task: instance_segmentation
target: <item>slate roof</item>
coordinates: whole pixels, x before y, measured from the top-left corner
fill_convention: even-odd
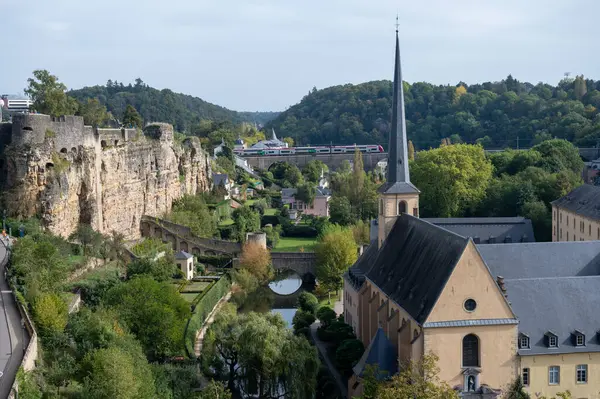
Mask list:
[[[295,188],[284,188],[281,190],[282,198],[289,198],[293,197],[297,193],[297,189]],[[315,195],[318,196],[329,196],[331,195],[330,191],[326,188],[320,187],[316,187],[315,190],[316,190]]]
[[[422,324],[428,316],[466,246],[469,240],[454,233],[404,213],[396,221],[371,268],[366,272],[366,277],[376,285],[394,301],[410,314],[418,323]]]
[[[578,241],[576,242],[557,242],[478,245],[477,248],[494,277],[499,275],[507,279],[553,277],[589,276],[600,275],[600,241]]]
[[[376,258],[378,254],[378,244],[377,240],[373,240],[363,252],[363,253],[355,263],[355,264],[348,269],[344,276],[348,282],[352,284],[357,291],[365,280],[365,274],[370,268]]]
[[[380,327],[359,361],[353,369],[355,375],[362,376],[363,373],[367,365],[377,365],[378,375],[376,376],[379,381],[390,377],[396,374],[398,370],[397,363],[397,351],[388,339],[381,327]]]
[[[386,183],[379,188],[378,192],[382,193],[391,194],[400,194],[421,193],[412,183],[408,182],[394,182],[396,183],[389,182],[391,183]]]
[[[596,220],[600,220],[600,187],[586,184],[584,184],[576,188],[566,195],[559,199],[552,202],[552,205],[562,208],[583,216]]]
[[[524,355],[570,353],[585,352],[600,352],[600,344],[598,331],[600,330],[600,317],[598,313],[598,305],[600,301],[600,276],[539,278],[514,280],[505,280],[509,301],[519,321],[519,332],[528,335],[530,340],[530,349],[519,349],[519,354]],[[550,330],[558,336],[558,348],[548,348],[544,339],[544,334]],[[572,334],[577,329],[585,334],[586,345],[582,347],[575,347]]]
[[[184,251],[180,251],[175,254],[175,259],[180,260],[186,260],[192,258],[194,256]]]
[[[483,217],[479,218],[426,218],[422,219],[431,223],[442,227],[464,237],[471,237],[476,244],[500,243],[509,242],[535,242],[533,227],[530,220],[522,217]]]
[[[218,186],[222,184],[225,185],[227,184],[229,179],[227,174],[221,174],[213,173],[212,177],[214,186]]]

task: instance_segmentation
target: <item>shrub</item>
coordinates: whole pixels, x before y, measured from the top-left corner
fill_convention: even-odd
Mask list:
[[[217,268],[221,268],[226,266],[231,263],[232,257],[229,255],[200,255],[196,257],[198,262],[216,267]]]
[[[298,310],[294,316],[292,323],[295,334],[299,334],[301,330],[309,328],[311,324],[313,324],[315,320],[315,316],[308,312],[302,310]]]
[[[312,238],[317,237],[318,233],[314,227],[303,225],[294,225],[290,224],[289,226],[284,226],[284,235],[287,237],[293,237]]]
[[[318,299],[312,294],[308,292],[304,291],[299,295],[298,302],[298,307],[303,311],[315,315],[319,305]]]
[[[351,326],[341,321],[335,321],[331,322],[331,324],[326,328],[336,346],[346,340],[356,338],[356,337]]]
[[[263,227],[268,224],[271,224],[272,226],[276,226],[280,224],[279,217],[275,215],[263,215],[261,218],[261,227]]]
[[[336,320],[337,315],[333,309],[327,306],[322,306],[317,310],[316,315],[316,316],[320,321],[324,328],[327,328],[332,322]]]
[[[347,376],[351,372],[352,368],[360,359],[363,354],[365,349],[363,344],[361,340],[355,339],[348,339],[343,341],[342,341],[336,351],[335,358],[337,368],[343,373]]]

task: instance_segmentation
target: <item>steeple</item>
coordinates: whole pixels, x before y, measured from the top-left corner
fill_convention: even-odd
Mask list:
[[[272,140],[273,140],[277,141],[278,139],[275,132],[274,128],[272,128]]]
[[[380,189],[381,193],[395,194],[410,193],[419,193],[418,189],[410,182],[408,156],[405,115],[403,84],[401,68],[400,52],[398,30],[398,21],[396,27],[395,71],[394,73],[392,115],[391,130],[389,139],[388,160],[386,183]]]

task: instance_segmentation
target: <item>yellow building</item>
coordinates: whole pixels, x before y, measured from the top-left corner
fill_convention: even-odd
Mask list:
[[[523,233],[504,233],[504,237],[496,242],[497,232],[489,233],[485,243],[471,231],[481,231],[482,220],[430,221],[419,219],[419,191],[410,181],[408,162],[398,38],[397,37],[393,114],[386,185],[381,187],[377,237],[344,277],[344,312],[346,319],[367,348],[348,383],[349,397],[361,395],[363,388],[361,379],[367,365],[376,364],[380,370],[379,379],[392,375],[407,362],[420,359],[425,353],[435,353],[439,359],[440,377],[467,398],[497,398],[518,377],[522,378],[526,389],[534,397],[570,390],[574,398],[600,398],[600,315],[595,308],[600,299],[600,242],[534,243]],[[498,224],[527,226],[520,220],[502,221],[489,219],[487,230]]]
[[[581,241],[600,240],[600,187],[586,184],[584,184],[552,203],[552,241]]]

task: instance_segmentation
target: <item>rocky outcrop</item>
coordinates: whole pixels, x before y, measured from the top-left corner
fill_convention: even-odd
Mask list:
[[[142,132],[131,129],[93,129],[77,119],[52,119],[45,115],[22,115],[13,122],[11,143],[4,149],[0,169],[2,176],[0,183],[4,188],[3,200],[11,215],[23,217],[38,216],[49,230],[56,234],[68,236],[79,223],[87,223],[100,232],[108,233],[114,230],[125,234],[129,240],[140,237],[140,220],[142,215],[161,216],[170,211],[173,201],[187,194],[194,194],[210,189],[210,164],[207,153],[203,151],[197,138],[188,138],[182,143],[173,141],[173,127],[166,124],[151,124]]]

